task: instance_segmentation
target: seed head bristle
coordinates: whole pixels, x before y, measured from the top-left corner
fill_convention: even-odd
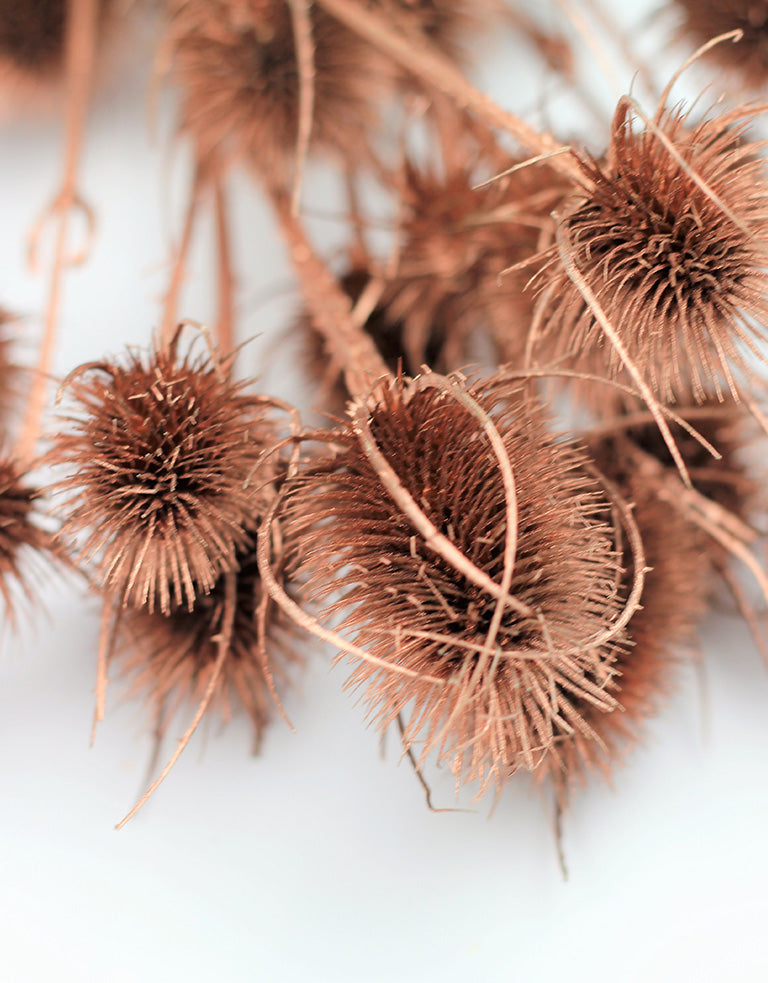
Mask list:
[[[392,665],[393,671],[358,659],[347,685],[361,690],[371,716],[383,730],[400,714],[409,716],[404,735],[405,746],[421,744],[421,760],[432,752],[449,764],[459,780],[502,785],[515,769],[538,767],[558,736],[586,726],[574,707],[581,698],[609,712],[616,705],[606,690],[616,652],[613,642],[593,648],[583,645],[616,619],[618,566],[612,531],[596,517],[601,500],[597,487],[581,471],[582,452],[550,436],[542,408],[517,385],[496,378],[470,387],[454,382],[494,422],[513,470],[517,504],[517,545],[510,591],[518,607],[506,603],[489,650],[485,646],[497,611],[495,598],[432,548],[395,503],[370,460],[354,423],[330,437],[340,449],[336,456],[307,466],[289,486],[282,519],[294,542],[303,543],[297,563],[308,577],[307,593],[370,653]],[[476,569],[500,584],[505,566],[507,498],[498,460],[476,418],[443,388],[409,385],[393,381],[369,419],[371,435],[418,508]]]
[[[236,160],[246,162],[273,183],[285,185],[290,179],[297,143],[299,120],[299,78],[291,12],[287,0],[172,0],[169,41],[174,80],[182,88],[181,127],[193,136],[199,156],[204,162],[213,157],[227,164]],[[314,104],[311,148],[343,155],[345,160],[357,160],[366,153],[366,141],[362,135],[376,125],[378,98],[393,82],[393,72],[379,54],[315,5],[311,11],[314,64]]]
[[[119,649],[122,670],[132,679],[135,692],[147,696],[158,712],[172,713],[175,706],[183,702],[198,704],[205,693],[218,656],[217,639],[223,628],[226,602],[225,575],[221,575],[209,593],[198,596],[191,611],[178,606],[167,616],[159,612],[129,611],[121,618],[122,640]],[[226,719],[237,705],[244,707],[252,722],[257,743],[270,717],[273,705],[267,673],[279,683],[286,682],[290,665],[298,661],[289,639],[288,620],[264,592],[258,570],[255,548],[255,535],[249,535],[236,554],[236,604],[228,654],[212,706]],[[260,628],[260,608],[263,603],[263,634]]]
[[[582,163],[589,189],[564,209],[558,223],[564,257],[554,254],[538,281],[549,297],[542,341],[547,354],[572,357],[579,367],[607,366],[613,375],[621,372],[622,362],[565,268],[572,262],[596,297],[642,376],[661,399],[670,403],[691,393],[700,402],[713,390],[719,395],[732,388],[733,374],[745,369],[745,348],[756,352],[768,315],[766,284],[768,209],[765,162],[759,154],[760,146],[745,139],[750,112],[744,107],[692,125],[680,110],[665,110],[656,124],[686,166],[682,165],[652,126],[636,130],[630,107],[622,101],[615,117],[609,151],[603,160],[585,158]]]
[[[245,392],[247,383],[232,380],[226,365],[215,364],[207,355],[179,354],[176,341],[167,349],[128,353],[121,363],[106,362],[86,365],[71,376],[65,389],[72,405],[61,432],[54,437],[52,460],[70,471],[59,485],[65,495],[63,535],[84,534],[79,554],[82,562],[97,558],[96,582],[125,606],[158,608],[167,614],[180,605],[192,609],[198,596],[211,590],[222,573],[234,567],[237,550],[248,542],[247,531],[258,508],[263,482],[252,470],[272,439],[271,428],[257,398]]]
[[[765,85],[768,74],[768,3],[763,0],[677,0],[678,7],[682,9],[684,19],[680,33],[699,44],[703,44],[720,35],[737,29],[743,32],[743,37],[736,43],[715,45],[706,56],[713,62],[743,78],[748,86],[757,89]]]

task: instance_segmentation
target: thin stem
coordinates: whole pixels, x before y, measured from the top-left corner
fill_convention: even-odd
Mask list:
[[[291,210],[296,217],[299,213],[303,176],[310,145],[314,111],[315,83],[314,46],[311,20],[307,0],[287,0],[290,6],[295,44],[296,58],[299,81],[298,129],[294,179],[291,202]]]
[[[513,114],[501,108],[487,96],[473,87],[445,56],[425,38],[420,38],[417,43],[395,30],[385,18],[367,9],[356,0],[316,0],[321,6],[352,30],[393,58],[408,70],[451,97],[460,108],[473,111],[491,127],[501,129],[512,135],[533,154],[546,154],[559,149],[561,145],[549,134],[540,133]],[[580,168],[573,157],[554,157],[551,166],[569,178],[580,178]]]
[[[349,392],[356,397],[368,393],[375,382],[382,378],[389,378],[390,374],[373,341],[353,318],[351,300],[344,292],[333,275],[313,249],[300,222],[292,212],[288,198],[276,189],[272,197],[283,234],[289,246],[292,261],[301,282],[302,291],[317,329],[323,334],[331,360],[344,367],[346,384]]]
[[[83,208],[90,223],[90,214],[76,193],[77,176],[92,78],[99,13],[99,0],[70,0],[67,6],[65,64],[68,89],[65,129],[65,154],[61,188],[49,216],[59,216],[44,331],[38,366],[32,386],[15,453],[22,466],[28,465],[33,458],[46,399],[47,383],[50,376],[62,290],[64,269],[67,264],[68,225],[71,212],[77,206]],[[40,222],[37,227],[29,250],[34,254],[37,240],[44,223]]]
[[[217,175],[213,181],[218,263],[218,303],[217,336],[218,345],[222,355],[228,356],[234,352],[234,314],[233,295],[235,279],[233,273],[230,239],[229,218],[225,188],[221,176]]]
[[[202,169],[198,163],[195,169],[180,242],[178,246],[168,289],[165,298],[160,330],[160,348],[169,349],[175,336],[178,314],[179,297],[183,283],[200,199],[204,185]]]

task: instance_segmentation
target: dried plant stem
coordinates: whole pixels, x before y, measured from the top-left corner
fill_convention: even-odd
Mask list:
[[[383,378],[389,378],[390,374],[373,341],[355,321],[350,300],[339,285],[335,278],[315,252],[300,222],[293,213],[288,198],[276,189],[272,197],[282,231],[290,250],[292,262],[301,282],[301,287],[317,328],[323,335],[331,360],[344,367],[346,384],[349,392],[356,396],[368,393],[375,382]]]
[[[291,204],[292,211],[295,216],[299,215],[302,183],[304,171],[309,152],[314,110],[314,84],[315,80],[314,47],[310,14],[307,0],[288,0],[291,11],[293,30],[295,41],[299,86],[298,126],[296,159]]]
[[[229,654],[236,607],[236,574],[230,570],[225,576],[225,598],[221,632],[218,639],[218,652],[207,687],[190,726],[180,740],[176,749],[161,773],[131,810],[115,827],[118,831],[136,814],[151,797],[170,772],[191,738],[205,713],[218,685],[226,659]]]
[[[604,79],[618,96],[624,92],[624,87],[618,75],[613,61],[607,57],[605,46],[595,34],[587,20],[579,10],[575,8],[571,0],[555,0],[567,19],[581,38],[585,46],[589,51],[599,67]]]
[[[218,173],[213,180],[218,266],[218,298],[217,341],[221,353],[226,356],[233,352],[235,347],[234,330],[234,311],[233,296],[235,280],[233,273],[230,238],[229,217],[226,194],[223,178]]]
[[[119,606],[114,610],[114,599],[107,595],[102,612],[97,659],[97,671],[95,693],[95,705],[89,744],[93,745],[98,724],[104,720],[105,712],[106,693],[108,684],[108,670],[121,615],[121,610]]]
[[[187,262],[191,245],[198,208],[205,184],[202,168],[198,163],[195,168],[180,241],[177,248],[170,281],[165,297],[160,330],[160,347],[167,350],[172,346],[176,333],[179,299],[185,275]]]
[[[65,155],[61,188],[55,201],[34,230],[30,244],[30,255],[34,257],[38,239],[47,219],[56,217],[58,222],[44,332],[38,364],[15,452],[17,459],[23,464],[29,464],[33,457],[46,398],[47,384],[51,368],[61,298],[64,269],[68,262],[83,262],[85,252],[75,258],[68,255],[69,218],[73,209],[80,207],[88,220],[90,236],[93,228],[92,214],[77,194],[77,176],[92,78],[99,12],[99,0],[71,0],[67,5],[65,61],[67,85],[65,136]]]
[[[496,105],[490,98],[472,86],[455,66],[424,38],[416,43],[394,29],[385,18],[367,9],[355,0],[316,0],[321,6],[352,30],[389,55],[406,68],[453,99],[459,107],[472,111],[482,118],[489,127],[501,129],[512,135],[533,154],[548,154],[562,146],[550,135],[540,133],[513,114]],[[583,184],[583,177],[574,158],[567,156],[554,157],[551,166],[567,177],[579,179]]]

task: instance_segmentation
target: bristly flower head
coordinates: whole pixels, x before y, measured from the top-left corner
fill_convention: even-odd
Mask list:
[[[385,665],[358,659],[348,685],[363,688],[364,699],[382,730],[406,712],[405,745],[422,744],[422,759],[433,751],[452,768],[458,780],[501,785],[517,768],[536,768],[559,735],[588,727],[575,707],[582,699],[608,712],[616,705],[606,690],[615,654],[613,641],[598,646],[597,639],[619,617],[614,585],[619,574],[612,530],[595,516],[601,501],[597,486],[582,472],[583,453],[549,434],[541,407],[517,383],[496,379],[469,386],[457,378],[440,386],[429,375],[413,383],[392,382],[367,419],[362,409],[345,431],[330,436],[340,453],[305,468],[289,487],[283,519],[294,540],[303,544],[299,562],[309,576],[306,595],[326,604],[325,616],[341,618],[341,631],[355,633],[355,643]],[[380,463],[370,457],[371,440],[419,511],[463,558],[442,551],[394,499]],[[514,477],[517,522],[508,524],[510,498],[501,463],[477,414],[497,430]],[[491,586],[502,584],[506,570],[511,579],[506,602],[500,610]]]
[[[665,110],[654,123],[636,130],[628,101],[621,101],[614,120],[611,144],[604,160],[583,159],[586,192],[564,209],[559,221],[560,254],[552,257],[539,280],[548,302],[544,348],[594,365],[598,359],[618,373],[623,363],[572,278],[574,272],[592,292],[640,373],[664,402],[692,392],[696,400],[705,399],[705,392],[736,388],[732,372],[744,369],[744,347],[756,351],[768,314],[765,292],[768,261],[768,184],[759,145],[744,139],[751,112],[742,108],[692,125],[678,110]]]
[[[182,127],[195,139],[198,154],[204,161],[214,155],[225,162],[241,160],[274,182],[283,183],[290,178],[292,161],[296,150],[299,121],[299,76],[290,5],[284,0],[173,0],[169,42],[174,78],[182,90]],[[343,154],[348,159],[359,159],[366,143],[365,134],[377,121],[377,102],[382,88],[392,84],[392,73],[377,52],[316,6],[311,11],[314,64],[314,108],[312,122],[312,147]]]
[[[676,0],[684,12],[683,33],[699,44],[705,44],[713,38],[738,29],[742,32],[742,38],[735,44],[718,44],[707,53],[707,57],[744,78],[748,85],[758,89],[768,81],[768,2],[764,0]]]
[[[60,485],[66,493],[64,535],[85,533],[80,559],[98,558],[98,585],[127,605],[170,612],[175,605],[192,608],[199,595],[212,590],[221,573],[234,567],[237,549],[244,546],[257,502],[259,479],[251,473],[272,432],[256,397],[245,394],[245,383],[232,380],[227,363],[219,364],[205,355],[178,354],[178,333],[172,345],[144,353],[129,352],[121,363],[105,362],[85,365],[71,375],[65,389],[73,405],[61,433],[56,436],[52,458],[70,472]]]
[[[621,708],[607,715],[585,701],[577,706],[594,734],[586,736],[577,730],[557,743],[537,778],[553,780],[561,806],[566,806],[570,792],[596,769],[609,776],[621,757],[640,736],[644,722],[656,712],[673,687],[676,668],[682,656],[690,654],[695,648],[699,623],[707,609],[710,571],[703,557],[707,547],[706,536],[664,497],[664,484],[644,465],[636,444],[625,434],[594,439],[587,444],[600,472],[614,484],[626,500],[633,504],[633,513],[642,540],[647,571],[639,608],[635,610],[627,626],[627,644],[618,647],[614,675],[607,688]],[[622,559],[623,573],[620,590],[624,598],[631,592],[635,570],[632,550],[625,544]],[[661,446],[657,428],[651,423],[646,429]]]
[[[170,615],[140,611],[127,612],[121,621],[123,642],[120,646],[122,669],[133,679],[135,692],[147,695],[158,714],[171,712],[181,702],[199,703],[207,688],[218,657],[218,639],[225,622],[226,587],[223,573],[209,593],[197,597],[192,611],[177,606]],[[288,640],[288,620],[264,591],[258,569],[254,535],[249,535],[237,552],[235,609],[228,654],[215,695],[215,704],[222,716],[228,718],[233,708],[242,704],[251,719],[257,743],[275,705],[270,692],[273,674],[278,683],[284,681],[287,666],[297,659]]]
[[[5,616],[12,624],[15,617],[14,596],[19,597],[15,589],[20,588],[23,595],[31,596],[24,569],[25,562],[52,552],[52,536],[39,522],[35,507],[39,494],[38,490],[26,484],[22,471],[13,459],[4,453],[0,457],[0,594],[3,598]]]

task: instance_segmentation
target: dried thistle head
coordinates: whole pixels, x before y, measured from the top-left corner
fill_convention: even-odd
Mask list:
[[[768,314],[765,292],[768,203],[765,169],[758,144],[747,142],[745,132],[751,113],[743,108],[692,125],[679,110],[664,110],[655,123],[636,130],[628,102],[622,101],[615,115],[609,151],[603,160],[584,158],[585,193],[565,207],[559,219],[560,253],[552,257],[539,279],[546,310],[543,350],[556,356],[571,356],[581,367],[601,364],[614,374],[622,372],[622,362],[566,268],[570,266],[593,293],[638,370],[661,399],[671,402],[692,393],[698,402],[713,390],[720,396],[726,388],[736,388],[732,373],[744,369],[745,348],[756,352]]]
[[[679,659],[695,650],[698,626],[708,607],[709,568],[701,558],[707,547],[706,536],[667,499],[657,474],[645,467],[634,442],[624,433],[591,439],[587,446],[600,472],[616,486],[624,498],[633,505],[633,513],[643,544],[647,571],[639,607],[628,622],[626,644],[617,647],[614,675],[608,689],[621,705],[614,713],[604,714],[586,702],[578,708],[594,734],[588,740],[579,730],[559,740],[537,778],[553,781],[561,806],[565,806],[570,793],[591,773],[601,770],[607,777],[629,747],[639,739],[644,722],[654,714],[671,689]],[[635,572],[632,550],[625,544],[622,559],[621,596],[629,596]]]
[[[491,331],[503,361],[519,361],[524,346],[533,307],[533,295],[522,291],[529,274],[523,271],[499,276],[510,266],[535,254],[551,232],[550,213],[564,193],[563,182],[546,167],[526,167],[480,188],[477,183],[517,163],[486,143],[440,173],[429,167],[406,166],[401,187],[403,202],[401,225],[402,244],[396,277],[390,289],[389,307],[395,317],[403,320],[414,339],[424,338],[433,324],[442,324],[448,340],[447,370],[458,369],[465,361],[473,337]]]
[[[294,541],[302,543],[298,564],[308,577],[305,593],[323,607],[323,616],[340,618],[342,631],[355,633],[355,643],[384,665],[357,658],[348,685],[361,690],[371,716],[383,730],[401,714],[409,714],[404,736],[406,747],[420,742],[422,759],[435,750],[439,761],[448,761],[458,780],[501,785],[519,767],[535,769],[546,756],[558,736],[586,726],[574,707],[582,698],[608,712],[616,705],[605,691],[615,655],[613,642],[597,645],[601,632],[618,618],[615,585],[619,572],[612,531],[596,517],[601,501],[597,486],[584,475],[582,452],[550,435],[541,406],[517,384],[499,378],[470,386],[458,380],[440,386],[429,375],[412,384],[393,382],[367,418],[359,414],[346,429],[331,436],[339,452],[306,468],[289,484],[282,518]],[[370,454],[371,439],[423,517],[459,551],[460,558],[439,552],[387,489],[391,484]],[[514,476],[517,521],[508,531],[509,491],[481,420],[495,426]],[[512,574],[507,599],[500,609],[488,585],[503,583],[505,569]],[[508,536],[516,536],[511,569]]]
[[[50,555],[54,552],[51,535],[41,524],[37,504],[40,494],[39,490],[28,484],[21,468],[13,458],[4,453],[0,457],[0,592],[4,602],[5,616],[12,624],[15,619],[15,598],[18,588],[27,598],[31,596],[24,565],[45,554]]]
[[[129,351],[122,361],[87,364],[71,375],[65,389],[72,407],[54,441],[52,460],[70,472],[59,484],[65,495],[63,535],[84,534],[79,558],[86,561],[97,558],[96,578],[100,587],[119,599],[125,606],[159,608],[165,613],[185,604],[191,611],[197,598],[213,588],[222,572],[234,568],[237,550],[248,542],[247,530],[258,507],[262,480],[251,472],[272,438],[271,428],[257,398],[245,393],[246,383],[232,380],[228,366],[190,349],[180,355],[177,342],[145,353]]]
[[[273,183],[284,184],[292,173],[291,163],[296,151],[299,122],[299,77],[291,13],[287,0],[172,0],[169,45],[174,81],[182,88],[182,128],[193,136],[200,159],[218,158],[226,163],[242,159]],[[390,83],[391,71],[378,53],[328,15],[317,5],[311,9],[314,62],[314,109],[312,121],[312,148],[341,154],[346,159],[358,159],[365,154],[365,134],[377,121],[377,99]]]
[[[159,715],[170,713],[181,702],[200,703],[208,685],[218,657],[218,638],[225,627],[226,575],[222,574],[209,593],[198,595],[191,610],[177,606],[167,616],[159,612],[128,611],[122,617],[121,666],[126,675],[132,678],[135,691],[147,696]],[[236,555],[236,582],[235,609],[228,653],[215,694],[215,706],[224,719],[228,719],[234,707],[243,706],[252,722],[257,743],[271,715],[273,701],[270,692],[274,675],[279,683],[286,681],[289,665],[298,661],[288,640],[288,621],[264,590],[258,570],[254,533],[249,533]]]
[[[677,0],[677,6],[681,9],[684,18],[681,33],[697,43],[703,44],[720,35],[737,29],[743,32],[743,37],[735,44],[719,44],[707,52],[707,57],[725,69],[732,71],[744,78],[749,86],[758,88],[764,85],[768,76],[768,4],[763,0]]]

